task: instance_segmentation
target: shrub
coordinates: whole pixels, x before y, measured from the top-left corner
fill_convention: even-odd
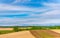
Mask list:
[[[12,29],[16,32],[18,32],[19,31],[18,26],[16,26]]]

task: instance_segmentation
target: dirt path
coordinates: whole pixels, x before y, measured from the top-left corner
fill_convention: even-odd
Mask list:
[[[60,34],[50,30],[34,30],[30,31],[36,38],[60,38]]]

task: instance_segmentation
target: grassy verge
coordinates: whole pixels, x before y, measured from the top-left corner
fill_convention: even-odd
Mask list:
[[[0,30],[0,35],[3,34],[11,33],[15,31],[9,30]]]

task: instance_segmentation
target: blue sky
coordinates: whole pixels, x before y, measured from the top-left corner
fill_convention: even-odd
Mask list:
[[[41,25],[54,25],[56,24],[60,25],[60,0],[0,0],[0,25],[3,26],[9,25],[7,26],[16,25],[25,25],[23,24],[32,25],[36,24]]]

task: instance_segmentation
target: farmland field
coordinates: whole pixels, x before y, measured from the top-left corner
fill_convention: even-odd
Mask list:
[[[0,35],[0,38],[60,38],[60,33],[54,32],[56,31],[46,30],[29,30],[31,31],[27,31],[15,32],[7,34]]]
[[[6,34],[14,32],[13,29],[14,28],[0,28],[0,36],[2,34]]]
[[[33,35],[37,38],[60,38],[60,34],[50,30],[34,30],[30,31],[32,34]]]
[[[52,29],[52,31],[57,32],[55,33],[60,33],[60,29]]]
[[[33,38],[60,38],[60,26],[28,26],[30,27],[26,26],[28,27],[0,27],[0,38],[8,38],[6,37],[11,38],[20,38],[21,37],[22,38],[27,37],[25,38],[30,38],[30,37]],[[27,35],[27,33],[28,33],[28,34]],[[7,35],[8,35],[8,36],[7,37]],[[12,35],[13,35],[13,36],[12,37]],[[24,34],[24,37],[23,36]],[[29,37],[28,36],[29,34]]]
[[[13,28],[0,28],[0,30],[13,30]]]

